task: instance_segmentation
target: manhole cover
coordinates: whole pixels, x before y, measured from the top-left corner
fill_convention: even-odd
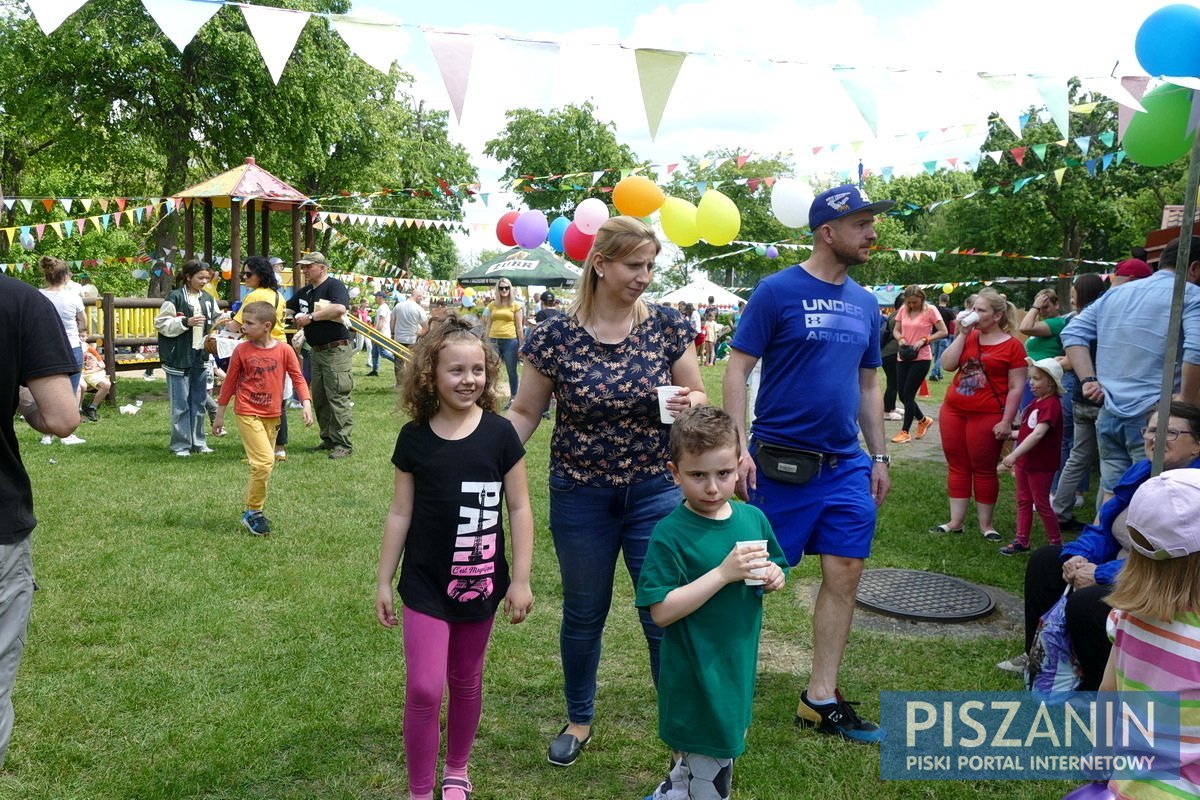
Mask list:
[[[967,621],[985,616],[993,610],[994,603],[988,593],[968,582],[941,574],[914,570],[896,569],[870,569],[862,574],[856,599],[860,605],[875,612],[908,619],[942,621]]]

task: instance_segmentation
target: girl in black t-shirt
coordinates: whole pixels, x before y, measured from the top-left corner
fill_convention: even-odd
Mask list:
[[[528,497],[524,450],[510,422],[494,413],[499,359],[494,350],[472,333],[469,324],[452,316],[439,321],[416,345],[402,400],[413,419],[400,431],[392,461],[396,468],[394,494],[385,524],[377,577],[376,611],[380,623],[390,629],[398,624],[391,584],[403,555],[398,591],[403,605],[404,656],[406,664],[404,739],[411,800],[432,798],[440,736],[439,713],[447,683],[450,691],[442,798],[465,800],[473,790],[466,770],[481,713],[482,666],[495,612],[501,601],[511,623],[521,622],[533,606],[530,579],[534,525]],[[505,556],[502,504],[507,505],[512,532],[512,578]]]

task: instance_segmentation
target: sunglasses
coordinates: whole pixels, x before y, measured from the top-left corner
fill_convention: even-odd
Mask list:
[[[240,275],[241,279],[245,279],[252,276],[253,273],[252,273],[248,271],[243,271]]]
[[[510,291],[511,287],[507,286],[499,286],[497,291]]]

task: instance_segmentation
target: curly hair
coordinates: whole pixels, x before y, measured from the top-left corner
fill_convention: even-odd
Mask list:
[[[267,257],[261,256],[251,256],[243,263],[243,271],[259,277],[259,288],[279,291],[280,287],[273,267]]]
[[[471,322],[451,314],[432,323],[429,332],[419,339],[413,350],[412,360],[408,367],[401,398],[402,406],[413,420],[424,422],[433,417],[440,405],[436,382],[439,354],[445,345],[472,343],[478,345],[484,354],[485,372],[485,385],[477,403],[483,410],[494,412],[498,406],[495,386],[499,371],[500,360],[497,352],[490,344],[482,340],[473,332]]]

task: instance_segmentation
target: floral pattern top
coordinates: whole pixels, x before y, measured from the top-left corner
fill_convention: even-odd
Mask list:
[[[550,473],[593,487],[616,487],[632,485],[667,473],[669,426],[660,421],[655,387],[672,384],[671,367],[685,352],[694,337],[689,324],[676,311],[651,304],[648,318],[633,328],[624,341],[612,345],[596,341],[573,315],[561,314],[532,329],[521,350],[530,365],[554,382],[557,402],[557,418],[551,445]]]

